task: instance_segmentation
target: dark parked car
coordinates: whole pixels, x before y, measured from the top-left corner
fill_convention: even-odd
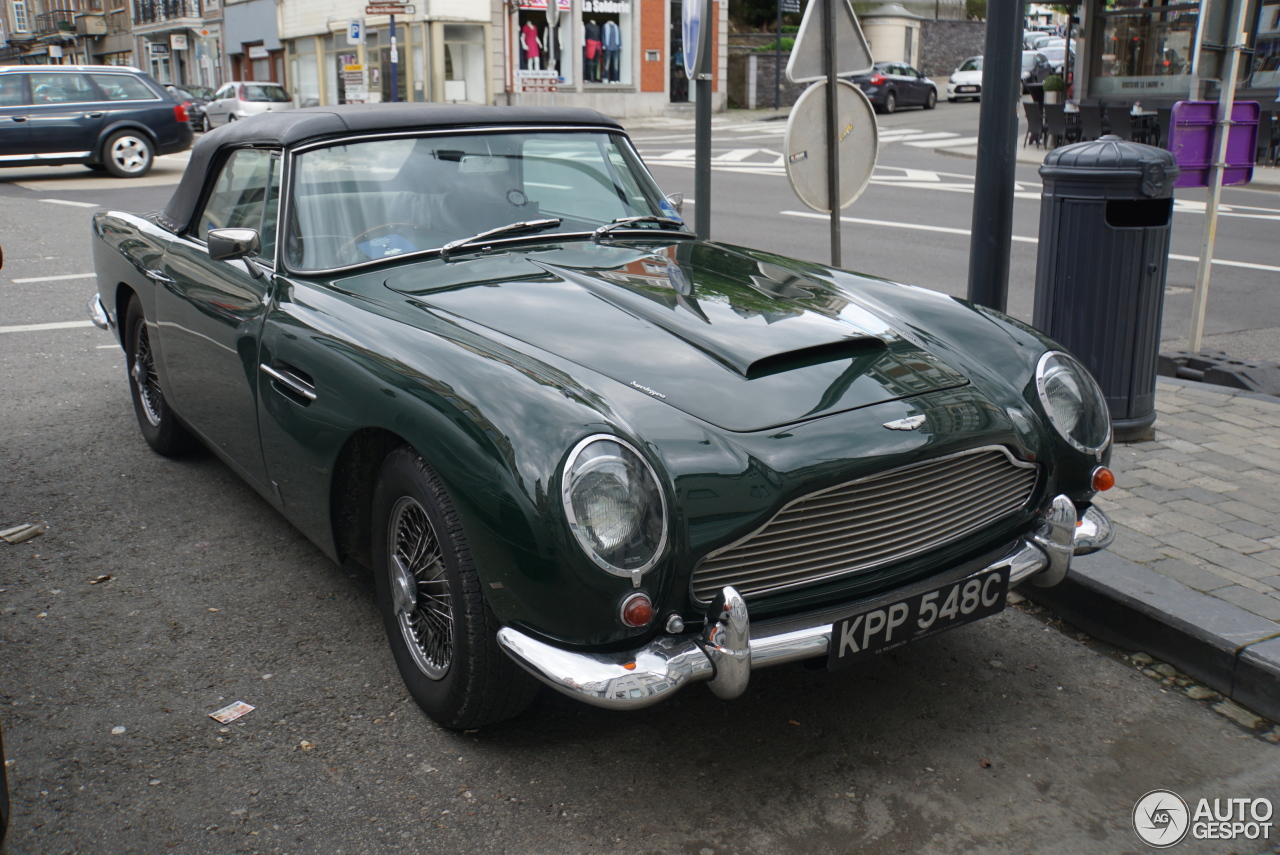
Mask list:
[[[934,109],[938,99],[938,90],[934,82],[909,65],[897,62],[878,62],[870,74],[854,76],[850,80],[860,87],[877,111],[892,114],[901,106],[920,106],[926,109]]]
[[[149,172],[155,156],[183,151],[191,147],[193,132],[185,106],[148,75],[136,69],[117,66],[24,66],[0,67],[0,166],[54,165],[80,163],[96,169],[104,169],[119,177],[139,177]]]
[[[700,680],[725,699],[741,695],[754,668],[810,659],[834,669],[1002,610],[1010,585],[1059,583],[1073,556],[1105,547],[1112,526],[1090,500],[1110,483],[1111,430],[1106,403],[1088,371],[1044,335],[1000,313],[937,293],[748,248],[697,240],[656,184],[618,123],[590,110],[389,103],[257,115],[203,135],[167,208],[147,215],[100,211],[92,221],[98,291],[88,306],[97,326],[114,330],[126,354],[129,387],[142,436],[162,455],[182,454],[200,440],[332,558],[371,569],[386,632],[404,683],[421,708],[447,728],[471,728],[519,713],[541,682],[586,703],[617,709],[647,707]]]
[[[185,103],[191,125],[197,129],[204,129],[205,108],[211,99],[212,91],[204,87],[183,88],[172,84],[166,84],[165,88],[174,98]],[[195,90],[202,90],[208,94],[200,94]]]
[[[1042,52],[1031,50],[1022,52],[1021,69],[1022,93],[1027,94],[1029,84],[1042,84],[1046,78],[1055,72]]]

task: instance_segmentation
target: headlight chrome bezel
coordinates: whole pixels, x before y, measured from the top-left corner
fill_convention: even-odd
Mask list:
[[[595,566],[615,576],[632,579],[634,585],[638,586],[643,575],[654,568],[666,553],[670,527],[666,496],[662,483],[650,462],[633,445],[615,434],[593,434],[576,443],[567,457],[561,471],[561,498],[566,520],[578,546]],[[632,568],[623,568],[610,563],[595,551],[590,538],[579,521],[573,506],[574,468],[583,452],[596,442],[607,442],[615,444],[634,457],[643,467],[652,483],[658,498],[661,529],[657,545],[649,559],[639,566]]]
[[[1075,449],[1087,455],[1100,459],[1113,440],[1113,427],[1110,411],[1103,391],[1090,372],[1074,357],[1064,351],[1053,350],[1043,353],[1036,364],[1035,379],[1038,399],[1045,416],[1056,432]],[[1068,430],[1055,419],[1054,410],[1048,398],[1046,371],[1047,364],[1055,359],[1065,364],[1074,376],[1082,380],[1084,389],[1091,390],[1100,408],[1105,426],[1105,435],[1099,444],[1091,447],[1082,443],[1072,436]],[[1088,401],[1081,401],[1083,406]]]

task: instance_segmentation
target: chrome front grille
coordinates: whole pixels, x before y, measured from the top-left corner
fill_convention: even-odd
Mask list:
[[[889,471],[824,490],[791,502],[759,529],[738,542],[710,554],[694,571],[691,590],[696,599],[707,602],[724,586],[731,585],[747,598],[868,570],[944,546],[1018,511],[1032,498],[1037,478],[1037,465],[1017,460],[1003,447],[985,447]]]

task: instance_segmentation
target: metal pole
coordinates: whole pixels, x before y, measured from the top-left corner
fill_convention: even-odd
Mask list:
[[[1020,87],[1022,2],[1018,0],[989,0],[987,9],[986,46],[982,80],[982,90],[969,268],[968,297],[971,301],[1002,311],[1006,310],[1009,278],[1018,126],[1016,109]]]
[[[831,264],[834,268],[841,266],[841,231],[839,187],[837,85],[836,66],[836,50],[834,33],[836,18],[836,3],[842,0],[825,0],[826,16],[823,50],[827,79],[826,106],[828,203],[830,210],[830,230]]]
[[[700,240],[709,240],[711,225],[711,166],[712,64],[712,44],[711,35],[715,28],[714,23],[711,19],[712,3],[708,0],[684,0],[684,2],[697,2],[701,4],[699,36],[701,43],[698,55],[698,67],[695,72],[695,232]]]
[[[391,78],[390,85],[390,101],[395,103],[398,99],[397,97],[398,81],[397,75],[398,53],[396,34],[395,16],[393,13],[390,17],[390,74]]]
[[[1221,83],[1216,125],[1214,157],[1210,167],[1209,197],[1205,214],[1205,224],[1193,301],[1193,313],[1188,350],[1196,354],[1202,349],[1207,307],[1207,300],[1224,168],[1226,164],[1227,151],[1239,64],[1244,38],[1243,29],[1246,2],[1238,0],[1233,5],[1230,45]]]
[[[782,4],[783,0],[777,0],[777,26],[775,52],[775,85],[774,110],[780,109],[780,78],[781,70]]]

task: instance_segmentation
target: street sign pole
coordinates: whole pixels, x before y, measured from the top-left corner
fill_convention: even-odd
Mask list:
[[[700,240],[710,239],[711,205],[711,149],[712,49],[711,34],[714,28],[711,18],[711,0],[684,0],[682,12],[682,36],[686,77],[695,84],[695,233]]]
[[[390,22],[390,101],[395,103],[398,99],[397,95],[398,85],[397,69],[398,61],[398,52],[396,32],[396,25],[395,14],[389,16]]]
[[[1216,119],[1217,133],[1210,171],[1209,197],[1206,207],[1202,244],[1193,299],[1193,315],[1188,348],[1192,353],[1199,353],[1203,346],[1203,337],[1207,308],[1207,300],[1223,176],[1226,165],[1228,144],[1241,51],[1244,46],[1244,13],[1246,4],[1241,0],[1234,4],[1228,57],[1221,78],[1218,110]]]
[[[1006,310],[1009,278],[1018,126],[1016,109],[1021,83],[1021,33],[1023,9],[1023,0],[989,0],[987,8],[986,51],[983,66],[982,89],[969,264],[968,297],[973,302],[1002,311]]]
[[[827,170],[828,202],[830,210],[830,238],[831,266],[841,267],[841,229],[839,188],[840,184],[839,172],[838,141],[836,42],[835,36],[836,20],[836,0],[825,0],[826,23],[823,42],[824,62],[827,79],[826,104]]]

